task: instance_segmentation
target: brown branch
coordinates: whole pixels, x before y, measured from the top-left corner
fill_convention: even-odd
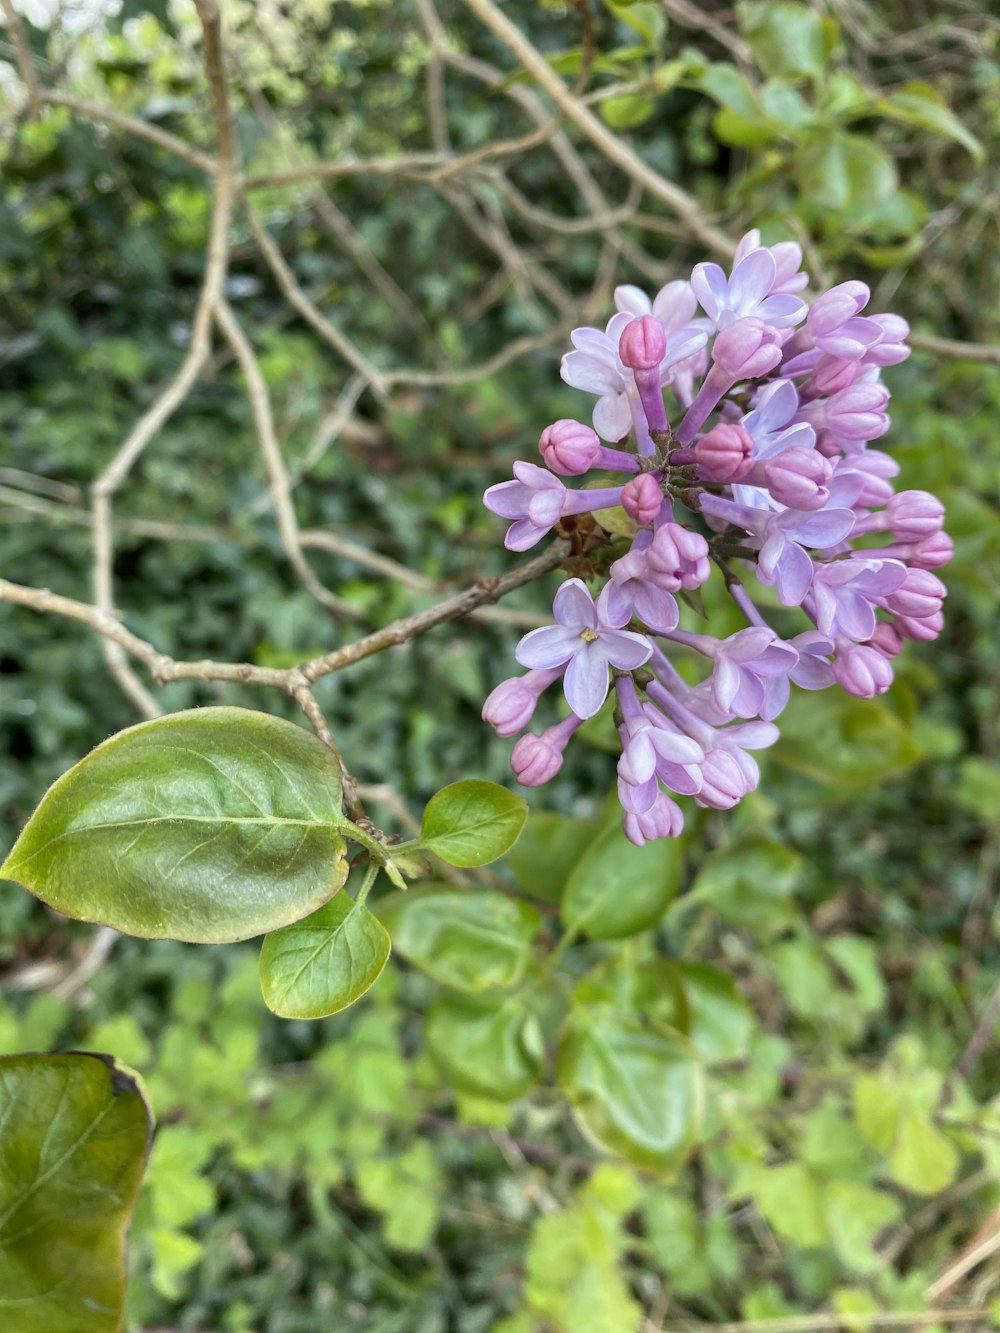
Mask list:
[[[86,118],[115,127],[149,142],[211,176],[215,175],[217,168],[216,160],[190,145],[185,141],[153,124],[71,94],[47,90],[41,94],[40,100],[44,105],[66,108]]]
[[[0,8],[14,52],[19,75],[24,85],[29,115],[33,120],[40,116],[42,102],[38,80],[29,43],[19,16],[11,0],[0,0]]]
[[[987,363],[1000,365],[1000,344],[985,344],[941,337],[920,333],[910,333],[908,341],[915,351],[922,352],[953,359]]]

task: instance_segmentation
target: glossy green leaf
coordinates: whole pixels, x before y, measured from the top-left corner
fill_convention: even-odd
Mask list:
[[[770,761],[817,782],[817,794],[832,800],[850,799],[914,765],[922,756],[911,730],[893,714],[884,700],[855,698],[838,691],[795,693],[782,716],[781,737],[771,752]]]
[[[790,899],[801,871],[802,859],[797,853],[777,842],[760,837],[748,837],[710,856],[705,862],[694,883],[691,893],[678,901],[677,910],[689,903],[706,903],[723,919],[733,924],[760,930],[778,929],[794,919],[795,911]]]
[[[678,1033],[611,1010],[576,1010],[572,1015],[560,1041],[556,1062],[557,1080],[571,1102],[583,1131],[602,1148],[615,1152],[640,1167],[666,1171],[677,1170],[697,1141],[703,1096],[702,1070],[695,1049]]]
[[[698,88],[720,105],[748,121],[759,120],[762,113],[756,91],[744,74],[729,62],[716,62],[707,67],[697,80]]]
[[[152,1130],[150,1114],[136,1077],[108,1056],[75,1053],[55,1055],[19,1055],[0,1057],[0,1307],[0,1327],[13,1333],[116,1333],[123,1315],[126,1234],[141,1182]]]
[[[512,987],[522,978],[531,954],[531,941],[541,921],[540,915],[534,908],[496,891],[462,890],[444,886],[432,886],[398,894],[379,906],[379,916],[391,935],[397,951],[442,984],[470,992]]]
[[[608,97],[600,102],[600,114],[605,123],[613,130],[622,131],[636,128],[650,119],[656,112],[656,100],[641,94],[622,94]]]
[[[910,82],[877,102],[877,110],[887,117],[945,136],[961,144],[981,165],[985,156],[983,146],[954,113],[934,87],[924,82]]]
[[[507,863],[521,888],[532,896],[548,902],[559,902],[571,870],[600,829],[599,821],[579,819],[556,813],[532,810],[518,844],[507,854]]]
[[[755,119],[746,118],[726,107],[721,107],[712,118],[712,132],[721,143],[736,147],[761,148],[770,145],[778,138],[778,134],[759,113]]]
[[[347,894],[341,894],[303,920],[266,935],[260,952],[260,975],[262,992],[267,1007],[283,1018],[318,1019],[340,1011],[355,1002],[376,982],[390,955],[390,938],[383,924],[362,904],[355,903]]]
[[[527,803],[523,798],[497,784],[476,780],[455,783],[440,790],[428,802],[423,813],[419,846],[432,852],[450,865],[466,868],[482,866],[506,854],[518,839],[527,817]]]
[[[511,997],[498,1004],[465,996],[444,996],[428,1012],[424,1032],[427,1049],[446,1077],[460,1090],[499,1100],[511,1100],[520,1096],[536,1083],[542,1071],[543,1051],[541,1032],[536,1019],[522,999]]]
[[[804,5],[778,0],[771,3],[744,4],[741,8],[741,20],[749,41],[754,61],[766,76],[819,76],[824,72],[837,40],[836,24]]]
[[[649,928],[659,920],[678,888],[681,866],[680,848],[674,839],[658,839],[638,848],[628,840],[619,825],[607,829],[586,849],[569,878],[561,904],[561,916],[565,925],[599,939],[623,938]]]
[[[889,197],[897,189],[898,177],[894,161],[881,147],[866,136],[836,131],[808,146],[798,157],[794,170],[799,189],[808,201],[816,207],[843,213],[867,208]]]
[[[683,962],[678,965],[686,995],[689,1023],[686,1032],[691,1043],[708,1064],[741,1059],[747,1054],[752,1022],[749,1007],[730,976],[718,968],[703,964]]]
[[[195,709],[137,725],[105,741],[49,788],[0,871],[64,914],[143,937],[214,943],[248,938],[297,920],[331,898],[347,876],[339,773],[326,747],[302,729],[276,717],[236,707]]]

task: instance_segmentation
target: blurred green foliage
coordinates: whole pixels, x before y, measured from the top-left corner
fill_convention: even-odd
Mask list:
[[[534,806],[522,841],[477,896],[478,915],[440,912],[455,885],[372,899],[399,942],[376,987],[354,1010],[315,1022],[279,1020],[263,1008],[253,945],[208,949],[122,939],[83,990],[64,1000],[45,970],[85,950],[88,930],[53,916],[12,885],[0,897],[0,1051],[106,1050],[144,1075],[159,1125],[133,1234],[129,1324],[246,1333],[616,1333],[833,1310],[851,1330],[877,1312],[913,1313],[1000,1204],[1000,1027],[988,1008],[1000,962],[995,893],[1000,849],[1000,513],[1000,369],[921,353],[892,371],[892,448],[908,485],[941,494],[955,544],[944,638],[904,653],[892,693],[872,704],[827,694],[794,699],[758,791],[728,816],[694,812],[679,843],[646,847],[639,870],[607,817],[614,757],[586,746]],[[937,6],[917,25],[909,5],[743,4],[694,25],[682,5],[518,3],[504,7],[566,79],[585,79],[605,122],[733,232],[758,224],[769,241],[793,236],[830,280],[865,278],[876,309],[895,308],[928,334],[990,342],[1000,334],[996,166],[1000,124],[999,33],[987,3]],[[6,298],[0,341],[0,570],[8,577],[88,598],[87,486],[181,360],[202,267],[210,200],[199,170],[141,140],[50,108],[38,122],[11,111],[3,145],[0,275]],[[544,350],[451,388],[401,386],[384,406],[364,397],[339,442],[311,456],[317,431],[348,376],[283,301],[238,214],[227,299],[255,331],[289,469],[307,476],[295,494],[301,527],[346,535],[448,587],[501,567],[498,527],[479,500],[550,419],[582,410]],[[143,460],[120,505],[116,594],[132,629],[175,653],[285,665],[331,646],[331,625],[285,566],[239,375],[224,350]],[[379,367],[473,365],[546,324],[538,290],[503,288],[482,316],[469,317],[497,261],[431,185],[360,175],[337,179],[330,194],[409,303],[377,298],[303,186],[267,188],[255,202],[301,282]],[[290,125],[305,161],[427,150],[427,43],[412,8],[379,0],[250,5],[224,5],[243,169],[264,174],[290,161],[271,117]],[[352,768],[363,781],[389,784],[412,812],[445,783],[472,776],[508,782],[507,749],[478,721],[482,698],[506,672],[517,628],[460,621],[327,680],[316,691]],[[134,715],[83,628],[0,604],[0,842],[5,853],[49,782]],[[73,90],[211,150],[195,33],[187,5],[127,3],[102,31],[28,30],[44,79],[69,66]],[[576,297],[590,284],[603,238],[539,234],[487,178],[469,194]],[[374,625],[436,598],[318,549],[317,572]],[[501,92],[471,81],[450,86],[454,150],[470,150],[530,129]],[[576,206],[557,158],[525,151],[508,171],[522,198],[555,214]],[[528,84],[464,7],[442,7],[454,49],[500,66],[512,91]],[[672,277],[703,256],[666,217],[626,225]],[[169,710],[224,701],[294,714],[280,699],[185,682],[160,692]],[[957,1277],[945,1300],[995,1310],[1000,1274],[996,1253]],[[626,195],[620,177],[584,144],[580,150],[613,203]],[[503,605],[539,611],[548,586],[523,589]],[[613,280],[644,282],[625,250]]]

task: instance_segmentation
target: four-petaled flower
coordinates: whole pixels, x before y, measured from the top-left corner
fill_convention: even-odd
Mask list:
[[[586,719],[597,713],[603,705],[609,689],[609,665],[625,671],[635,670],[649,660],[653,647],[645,635],[621,629],[622,621],[609,623],[605,606],[600,598],[596,604],[582,580],[572,578],[559,587],[553,603],[553,614],[558,624],[530,631],[518,644],[515,655],[521,665],[534,669],[545,669],[565,666],[564,691],[571,709],[580,718]]]

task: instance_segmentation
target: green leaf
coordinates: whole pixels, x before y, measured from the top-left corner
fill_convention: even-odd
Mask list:
[[[212,943],[242,940],[297,920],[330,899],[347,878],[340,777],[327,749],[303,729],[272,716],[235,707],[196,709],[140,724],[109,738],[58,780],[43,798],[0,871],[64,914],[143,937]]]
[[[499,1005],[465,996],[446,996],[437,1001],[428,1012],[425,1027],[425,1040],[428,1052],[457,1089],[500,1100],[514,1100],[533,1086],[541,1074],[543,1053],[541,1033],[537,1021],[520,998],[508,998]]]
[[[267,935],[260,952],[260,979],[264,1001],[275,1014],[289,1019],[318,1019],[340,1011],[354,1003],[376,982],[390,955],[390,937],[381,922],[364,906],[342,893],[307,918]]]
[[[813,206],[842,213],[868,208],[892,195],[898,185],[897,171],[892,158],[867,136],[836,131],[811,144],[798,156],[795,166],[795,175],[799,189]]]
[[[772,762],[814,780],[830,800],[854,799],[859,792],[883,785],[886,779],[908,769],[922,757],[910,728],[898,719],[881,699],[863,700],[835,691],[796,693],[782,715],[782,736],[771,752]]]
[[[618,825],[606,830],[588,847],[570,875],[561,904],[561,917],[565,925],[599,939],[617,939],[645,930],[656,923],[677,891],[680,876],[681,854],[675,839],[658,839],[639,849],[626,838]]]
[[[744,1058],[747,1052],[752,1025],[750,1010],[731,977],[719,969],[703,964],[683,962],[678,965],[683,981],[689,1016],[687,1035],[692,1044],[708,1064]]]
[[[542,919],[533,907],[495,891],[464,890],[441,886],[430,886],[394,896],[379,906],[380,919],[388,929],[398,952],[442,984],[470,992],[512,987],[521,980],[531,954],[531,941]]]
[[[681,1035],[668,1028],[644,1024],[639,1019],[608,1010],[577,1010],[573,1012],[560,1042],[556,1062],[557,1079],[572,1104],[584,1133],[601,1147],[620,1154],[636,1166],[665,1171],[677,1170],[697,1141],[703,1095],[701,1066],[694,1049]]]
[[[747,121],[758,121],[761,117],[761,110],[756,91],[745,76],[733,65],[727,62],[717,62],[710,65],[697,80],[698,89],[708,95],[721,106],[733,112]]]
[[[109,1056],[73,1053],[56,1055],[17,1055],[0,1058],[0,1326],[20,1333],[116,1333],[123,1315],[126,1232],[139,1190],[153,1125],[137,1079]]]
[[[952,1141],[925,1119],[905,1110],[900,1116],[896,1141],[889,1155],[889,1160],[893,1178],[906,1188],[918,1194],[929,1195],[938,1193],[953,1182],[960,1163],[959,1154]]]
[[[726,106],[717,111],[712,120],[712,132],[719,141],[730,146],[754,148],[766,147],[777,139],[778,135],[761,116],[752,120],[740,115]]]
[[[678,909],[689,903],[707,903],[724,921],[758,930],[779,929],[794,919],[794,909],[790,900],[801,870],[802,859],[797,853],[777,842],[761,837],[748,837],[709,857],[696,878],[691,893],[678,901]]]
[[[980,166],[986,160],[983,146],[952,111],[934,87],[923,82],[910,82],[876,103],[876,109],[888,118],[913,125],[947,137],[962,145]]]
[[[804,5],[779,0],[775,3],[747,4],[740,7],[741,21],[749,41],[753,60],[767,77],[798,76],[818,77],[824,72],[837,42],[838,32],[835,24]]]
[[[527,803],[523,798],[497,784],[470,779],[450,785],[437,792],[427,804],[423,813],[419,847],[429,850],[450,865],[466,868],[482,866],[503,856],[516,843],[527,817]]]
[[[606,97],[600,104],[600,115],[609,128],[620,131],[636,128],[650,119],[656,112],[656,100],[641,94],[622,94]]]
[[[825,1213],[823,1193],[815,1177],[800,1162],[790,1162],[771,1167],[756,1166],[748,1174],[748,1182],[760,1209],[769,1223],[781,1237],[805,1248],[825,1245],[830,1239]]]
[[[578,819],[552,812],[541,812],[532,810],[518,844],[507,854],[507,863],[521,888],[532,896],[548,902],[559,902],[567,879],[583,850],[599,830],[598,822]]]
[[[845,1265],[857,1272],[875,1271],[882,1262],[875,1250],[875,1241],[880,1231],[898,1218],[900,1210],[899,1205],[890,1195],[848,1180],[836,1180],[827,1184],[824,1190],[824,1210],[833,1248]]]

